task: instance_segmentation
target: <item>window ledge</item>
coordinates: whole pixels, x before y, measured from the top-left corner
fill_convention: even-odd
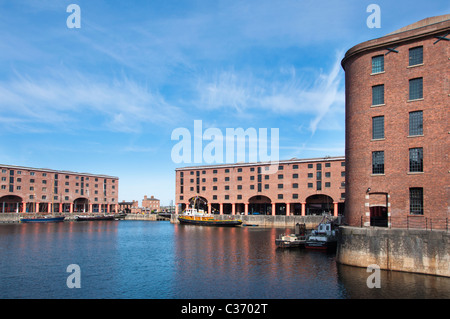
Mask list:
[[[422,134],[420,135],[408,135],[407,138],[413,138],[420,137],[424,137],[424,135]]]
[[[417,99],[407,100],[408,103],[411,102],[419,101],[423,101],[424,99],[425,98],[421,98]]]
[[[384,138],[380,138],[376,139],[371,139],[371,141],[383,141],[386,139]]]
[[[379,173],[381,174],[371,174],[371,176],[385,176],[384,172],[383,174]]]
[[[413,65],[408,65],[407,68],[411,68],[423,66],[425,64],[423,63],[419,64]]]
[[[424,174],[423,170],[422,172],[409,172],[408,170],[407,175],[419,175]]]
[[[369,107],[374,108],[383,106],[387,105],[384,103],[382,104],[372,105]]]
[[[384,74],[385,72],[386,71],[383,71],[379,72],[369,74],[372,76],[375,75]]]

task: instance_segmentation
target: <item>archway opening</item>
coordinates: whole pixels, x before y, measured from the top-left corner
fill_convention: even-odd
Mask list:
[[[74,212],[88,212],[89,208],[89,200],[86,198],[78,198],[74,200]]]
[[[0,212],[3,213],[17,213],[22,212],[23,207],[22,198],[18,196],[12,195],[7,195],[0,198]]]
[[[318,194],[317,195],[313,195],[308,197],[306,200],[306,215],[320,215],[329,214],[333,215],[333,211],[334,209],[333,204],[333,200],[330,196]]]
[[[202,210],[206,212],[208,211],[208,203],[207,199],[201,196],[195,196],[189,199],[189,208],[194,208],[198,210]]]
[[[249,199],[249,203],[248,214],[251,215],[271,215],[272,213],[272,202],[270,198],[266,196],[262,195],[258,195],[254,196]]]

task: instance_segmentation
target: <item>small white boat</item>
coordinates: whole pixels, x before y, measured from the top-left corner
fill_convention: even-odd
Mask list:
[[[295,228],[295,233],[293,234],[283,234],[278,237],[275,241],[276,244],[278,248],[280,248],[304,247],[304,246],[306,242],[306,229],[305,224],[297,224]]]

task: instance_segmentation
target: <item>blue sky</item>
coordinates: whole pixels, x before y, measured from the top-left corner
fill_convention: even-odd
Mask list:
[[[358,43],[379,37],[424,18],[450,13],[449,1],[348,1],[260,0],[256,1],[172,0],[157,1],[77,0],[0,0],[0,163],[114,175],[120,177],[119,200],[141,200],[145,194],[161,198],[161,205],[168,205],[175,195],[175,167],[195,165],[191,163],[174,163],[170,152],[177,142],[170,139],[175,128],[185,128],[194,133],[194,120],[202,120],[203,130],[217,127],[225,136],[226,128],[279,128],[279,159],[303,158],[344,155],[345,141],[344,73],[339,63],[347,50]],[[381,10],[381,28],[368,29],[366,8],[370,3],[378,4]],[[81,29],[67,28],[67,6],[73,3],[79,5],[81,12]]]

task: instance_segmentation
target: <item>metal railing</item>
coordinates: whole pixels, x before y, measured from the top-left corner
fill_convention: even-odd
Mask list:
[[[393,228],[406,229],[414,229],[431,230],[429,231],[438,230],[449,231],[449,218],[430,217],[426,217],[419,215],[409,215],[405,216],[390,216],[387,218],[369,218],[364,218],[364,216],[361,216],[360,227],[366,226],[368,221],[370,226],[381,227]]]

